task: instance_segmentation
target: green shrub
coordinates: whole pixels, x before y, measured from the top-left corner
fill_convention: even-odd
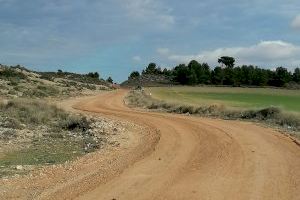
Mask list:
[[[8,117],[2,121],[1,126],[5,128],[9,128],[20,129],[22,128],[20,121],[14,118]]]
[[[85,85],[84,86],[84,87],[90,90],[96,90],[96,86],[94,85],[87,84]]]
[[[80,131],[87,131],[90,127],[90,123],[86,118],[86,117],[79,115],[81,116],[69,116],[59,123],[59,126],[64,129],[66,130],[73,131],[75,130]]]
[[[0,132],[0,139],[3,140],[9,140],[9,139],[17,137],[17,135],[16,130],[12,129],[8,129],[10,130],[5,130],[2,132]]]
[[[23,95],[27,97],[37,97],[41,98],[53,96],[56,96],[60,94],[60,90],[53,86],[41,85],[39,85],[34,88],[30,89],[29,89],[26,91],[24,91]]]
[[[18,86],[18,85],[20,82],[20,80],[15,78],[10,78],[9,81],[8,85],[13,86]]]
[[[57,108],[56,106],[50,105],[44,102],[34,100],[18,99],[13,99],[15,100],[11,100],[6,104],[0,104],[0,110],[3,114],[4,116],[17,121],[26,125],[50,125],[54,121],[61,121],[62,119],[66,119],[69,115],[65,112],[64,111]]]
[[[49,81],[53,81],[54,79],[54,77],[50,74],[46,73],[42,73],[40,77],[42,79],[48,80]]]
[[[40,85],[39,84],[36,88],[36,89],[45,93],[47,97],[48,96],[56,96],[59,92],[60,91],[56,88],[52,86]]]
[[[8,94],[13,95],[17,95],[17,92],[14,90],[10,90],[9,89]]]
[[[26,75],[25,75],[22,73],[10,68],[5,68],[1,71],[0,72],[0,78],[3,79],[7,80],[11,80],[11,78],[20,79],[25,79],[27,78]]]

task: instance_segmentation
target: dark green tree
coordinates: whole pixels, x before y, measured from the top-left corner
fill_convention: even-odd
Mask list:
[[[58,69],[57,74],[60,78],[61,77],[63,76],[63,71],[60,69]]]
[[[293,81],[297,83],[300,83],[300,68],[295,68],[293,75]]]
[[[99,79],[99,77],[100,77],[98,72],[93,72],[95,73],[91,72],[86,75],[91,78]]]
[[[171,77],[169,76],[172,76],[172,70],[168,70],[167,68],[164,68],[162,72],[163,75]]]
[[[234,85],[234,69],[230,67],[225,67],[227,68],[223,69],[223,76],[224,74],[223,83],[221,84],[226,85]]]
[[[196,85],[198,82],[197,75],[194,69],[192,69],[189,71],[188,80],[188,84],[191,85]]]
[[[226,56],[222,56],[222,57],[218,59],[218,63],[222,63],[223,64],[227,67],[229,68],[233,68],[235,63],[235,59],[232,57]]]
[[[218,85],[222,85],[223,83],[223,75],[224,77],[223,69],[220,67],[216,67],[212,72],[211,79],[213,80],[211,80],[213,84]]]
[[[248,65],[244,65],[240,67],[234,67],[235,59],[232,57],[224,56],[217,60],[221,64],[226,66],[225,68],[217,67],[211,70],[208,64],[204,63],[201,64],[195,60],[190,61],[188,65],[183,64],[179,65],[174,68],[170,69],[165,69],[161,70],[159,66],[158,68],[155,63],[151,63],[143,70],[143,74],[159,75],[163,75],[176,82],[183,85],[208,84],[225,85],[242,86],[240,85],[251,86],[268,86],[266,85],[281,87],[290,82],[290,80],[300,84],[300,69],[298,68],[295,69],[293,74],[283,67],[279,67],[274,71],[267,69],[260,68],[256,66]],[[135,71],[130,74],[129,79],[138,77],[140,76],[139,72]]]
[[[280,87],[284,86],[284,85],[292,80],[292,78],[291,74],[286,68],[282,67],[278,67],[277,69],[276,67],[275,76],[273,81],[274,86]]]
[[[189,79],[193,79],[191,80],[189,80],[189,84],[197,84],[198,80],[198,78],[201,74],[200,64],[195,60],[194,60],[190,61],[190,62],[187,67],[188,67],[189,73]]]
[[[239,86],[241,85],[242,77],[242,71],[240,67],[235,67],[233,70],[233,85],[235,86]]]
[[[190,71],[191,74],[196,73],[197,83],[204,84],[210,83],[210,68],[207,63],[205,63],[201,64],[194,60],[192,60],[188,65],[188,67]],[[193,77],[192,75],[191,77]]]
[[[106,81],[109,83],[113,83],[113,79],[109,76]]]
[[[200,66],[200,72],[198,75],[197,73],[198,83],[203,84],[208,84],[212,82],[210,81],[211,71],[209,65],[206,63],[202,63]]]
[[[156,67],[158,66],[154,63],[150,63],[146,68],[147,69],[143,70],[143,74],[157,74],[161,73],[161,69]]]
[[[135,79],[140,77],[140,73],[138,71],[134,71],[130,74],[129,79]]]
[[[190,72],[189,74],[189,69],[186,65],[182,64],[179,64],[181,65],[175,67],[174,70],[174,80],[179,83],[183,85],[185,85],[189,83],[189,78]]]
[[[253,75],[252,80],[252,85],[259,86],[263,86],[267,85],[268,79],[268,74],[266,70],[256,67],[255,66]]]
[[[241,84],[244,85],[252,85],[252,79],[254,67],[252,66],[243,65],[241,68]]]

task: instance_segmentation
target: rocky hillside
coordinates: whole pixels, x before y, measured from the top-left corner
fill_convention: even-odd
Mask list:
[[[171,78],[167,76],[158,74],[142,74],[141,76],[133,77],[129,77],[128,80],[127,80],[121,84],[122,86],[127,87],[146,86],[158,86],[169,85],[173,84]]]
[[[0,65],[0,96],[5,98],[18,97],[41,98],[46,97],[75,96],[91,92],[98,90],[107,90],[111,89],[110,84],[96,76],[95,77],[96,73],[84,74],[78,74],[60,71],[56,72],[36,72],[32,71],[20,66],[10,66]]]

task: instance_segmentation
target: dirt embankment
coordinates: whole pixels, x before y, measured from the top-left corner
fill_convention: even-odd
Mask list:
[[[128,91],[121,90],[114,92],[105,93],[95,97],[89,97],[77,102],[74,107],[83,111],[104,115],[112,118],[125,120],[145,128],[143,133],[132,135],[132,139],[128,146],[110,152],[104,152],[98,156],[91,155],[84,158],[81,169],[77,170],[62,183],[58,182],[45,190],[37,197],[41,199],[137,199],[260,199],[298,199],[300,195],[300,149],[292,140],[269,128],[260,127],[248,122],[228,121],[187,116],[162,113],[153,113],[130,109],[124,106],[123,99]],[[46,183],[39,181],[40,186]]]

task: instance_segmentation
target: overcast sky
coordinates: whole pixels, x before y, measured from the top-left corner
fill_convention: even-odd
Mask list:
[[[0,0],[0,63],[12,65],[20,64],[36,70],[47,71],[61,69],[65,71],[85,72],[98,71],[103,78],[111,76],[117,81],[125,80],[131,70],[140,70],[150,62],[155,62],[163,67],[168,67],[194,59],[215,66],[218,57],[223,55],[234,56],[239,64],[253,64],[268,68],[272,68],[283,65],[291,69],[300,65],[300,0],[185,0],[57,0]]]

